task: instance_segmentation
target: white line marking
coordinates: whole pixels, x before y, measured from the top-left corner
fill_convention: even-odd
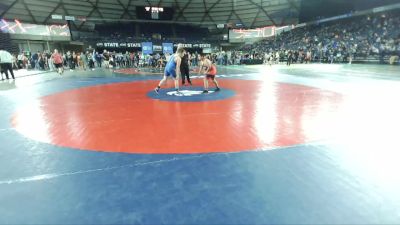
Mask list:
[[[310,142],[308,143],[289,146],[279,147],[275,147],[273,146],[258,150],[254,150],[235,152],[211,153],[207,154],[207,153],[203,154],[185,157],[175,157],[168,159],[159,160],[146,162],[141,162],[130,164],[95,169],[75,171],[76,172],[54,173],[44,174],[7,180],[0,181],[0,185],[15,184],[25,183],[39,181],[43,181],[57,178],[67,176],[100,172],[119,169],[126,168],[132,168],[142,166],[152,165],[171,162],[187,160],[195,159],[212,156],[227,155],[243,153],[251,153],[271,151],[276,150],[287,149],[295,147],[308,146],[320,145],[326,143],[326,140],[319,140],[321,141]]]

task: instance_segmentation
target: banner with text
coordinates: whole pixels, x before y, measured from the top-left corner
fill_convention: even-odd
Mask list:
[[[255,40],[262,38],[270,37],[275,35],[275,31],[276,27],[274,26],[271,26],[267,27],[251,29],[233,29],[229,30],[229,42],[232,43],[242,43],[252,39]]]
[[[142,53],[145,54],[153,54],[153,46],[152,42],[142,42]]]
[[[207,43],[192,44],[190,43],[181,43],[180,45],[184,48],[211,48],[211,44]],[[174,47],[178,47],[179,44],[175,43],[177,44],[174,44]]]
[[[98,42],[100,43],[96,43],[97,48],[98,47],[111,48],[141,48],[141,43],[122,42],[121,42]]]
[[[162,43],[163,52],[164,54],[168,53],[169,54],[173,54],[173,43]]]

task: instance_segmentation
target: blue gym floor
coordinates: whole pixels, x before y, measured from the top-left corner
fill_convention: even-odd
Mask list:
[[[400,104],[400,67],[379,65],[316,65],[277,66],[230,66],[218,68],[219,81],[222,88],[229,82],[240,91],[242,81],[259,81],[258,89],[246,89],[230,99],[236,110],[244,105],[243,113],[259,118],[259,130],[250,129],[253,133],[239,129],[227,132],[233,137],[211,130],[203,135],[216,137],[204,145],[204,150],[216,146],[222,148],[203,153],[192,153],[189,146],[187,153],[135,153],[134,148],[122,151],[117,141],[115,149],[89,149],[68,147],[69,142],[64,145],[36,139],[43,130],[58,132],[73,133],[76,143],[87,144],[85,137],[94,137],[81,125],[86,123],[80,113],[91,105],[78,105],[77,96],[63,97],[58,104],[63,109],[55,113],[69,113],[66,125],[72,130],[58,129],[49,118],[47,124],[37,123],[37,111],[42,111],[44,118],[49,112],[43,109],[49,106],[42,102],[43,97],[95,86],[98,91],[116,84],[134,84],[141,82],[155,87],[161,77],[157,70],[129,75],[106,70],[64,72],[63,76],[52,73],[20,77],[13,81],[0,81],[0,224],[400,224]],[[268,106],[275,101],[284,101],[277,109],[246,111],[253,101],[242,103],[249,96],[262,96]],[[249,141],[253,136],[263,132],[273,132],[280,129],[279,124],[285,127],[275,142],[267,143],[257,137]],[[185,145],[202,137],[188,129],[186,136],[182,136],[183,143],[175,137],[166,147]],[[276,90],[281,84],[307,89],[320,99],[307,99],[308,91],[301,92],[305,101],[297,102],[299,92],[291,91],[290,86]],[[96,136],[100,142],[117,140],[119,135],[130,136],[109,126],[111,136]],[[184,108],[186,104],[201,104],[204,110],[216,110],[207,102],[182,102],[162,103]],[[130,101],[139,109],[136,97],[125,93],[118,96],[114,101]],[[23,132],[13,125],[17,112],[24,112]],[[154,116],[168,117],[158,102],[143,95],[148,101],[153,101],[157,111]],[[258,148],[228,151],[241,143],[257,144]],[[282,117],[277,127],[269,122],[281,114],[295,116],[300,120]],[[204,117],[205,112],[197,117],[177,116],[178,124]],[[238,127],[247,118],[232,113]],[[154,112],[148,112],[149,120],[144,120],[142,125],[148,127]],[[156,142],[162,137],[155,135],[148,143]],[[158,123],[153,130],[162,129],[163,123]],[[202,80],[195,78],[197,86],[201,87]],[[301,106],[303,110],[295,111],[294,106]],[[140,132],[142,124],[137,124],[135,128]],[[206,120],[199,126],[208,125]]]

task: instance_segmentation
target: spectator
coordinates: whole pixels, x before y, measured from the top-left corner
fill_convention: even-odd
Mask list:
[[[59,54],[57,49],[55,49],[53,55],[51,56],[52,60],[54,63],[55,68],[56,68],[58,73],[61,75],[64,71],[63,57]]]
[[[9,79],[8,71],[11,75],[14,80],[15,78],[13,71],[13,65],[12,67],[13,61],[13,56],[7,51],[0,49],[0,65],[2,72],[3,70],[6,76],[6,79]]]

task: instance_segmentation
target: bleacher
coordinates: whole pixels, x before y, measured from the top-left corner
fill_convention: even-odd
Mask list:
[[[320,58],[326,58],[335,57],[339,62],[343,58],[348,58],[352,55],[353,61],[364,62],[378,62],[387,61],[392,56],[400,55],[400,11],[396,10],[391,12],[376,14],[312,25],[299,28],[283,33],[273,38],[267,39],[252,45],[243,46],[241,50],[251,53],[282,52],[287,55],[287,51],[311,51],[314,60],[320,60]]]

